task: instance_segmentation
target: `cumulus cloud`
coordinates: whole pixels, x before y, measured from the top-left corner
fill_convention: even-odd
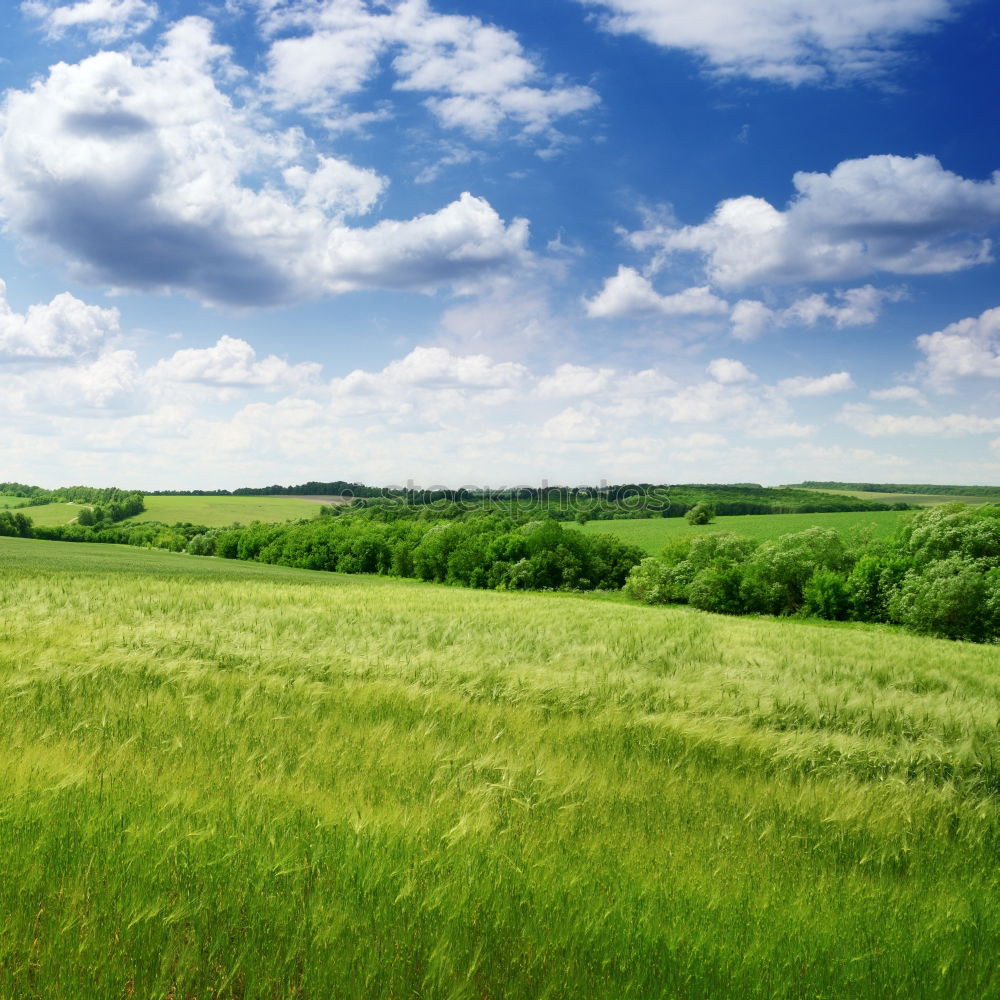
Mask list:
[[[1000,306],[986,311],[976,318],[966,318],[933,333],[919,336],[915,343],[926,359],[923,369],[929,383],[940,391],[951,391],[956,378],[975,376],[1000,378]]]
[[[83,29],[92,41],[99,43],[111,43],[143,32],[155,21],[159,13],[157,5],[147,0],[80,0],[74,3],[55,3],[44,0],[29,0],[21,4],[21,10],[28,17],[38,21],[49,39],[58,39],[71,29]]]
[[[27,91],[9,91],[0,114],[0,210],[12,233],[62,252],[80,279],[132,290],[181,290],[204,302],[247,306],[277,304],[364,288],[427,290],[444,286],[463,288],[526,259],[527,221],[504,222],[485,200],[466,194],[440,210],[408,220],[383,220],[367,228],[349,225],[344,218],[371,210],[385,185],[381,177],[339,159],[317,155],[298,129],[279,133],[237,105],[217,86],[217,77],[232,76],[227,49],[213,43],[209,22],[192,16],[172,26],[153,56],[103,51],[74,65],[60,63]]]
[[[584,299],[585,312],[592,318],[614,318],[647,315],[681,316],[700,315],[719,315],[730,311],[727,303],[715,296],[707,286],[689,288],[671,295],[662,295],[656,292],[649,280],[630,267],[621,266],[615,276],[607,279],[601,292],[591,300]]]
[[[200,349],[183,349],[154,365],[149,372],[150,379],[228,387],[261,388],[272,390],[295,387],[315,381],[322,367],[315,363],[292,364],[272,354],[258,361],[255,349],[246,341],[223,335],[213,347]]]
[[[869,394],[869,398],[879,401],[890,402],[912,402],[922,405],[926,405],[927,401],[925,396],[916,387],[908,385],[899,385],[879,390],[872,390]]]
[[[441,347],[417,347],[402,359],[392,362],[380,372],[373,373],[358,369],[341,379],[334,379],[333,386],[338,393],[347,394],[396,392],[405,388],[417,388],[431,390],[454,389],[513,389],[527,377],[528,371],[523,365],[511,362],[496,362],[483,354],[459,356]]]
[[[0,395],[8,412],[31,413],[48,420],[49,414],[63,412],[71,415],[85,411],[123,409],[134,405],[143,374],[135,352],[128,350],[113,350],[102,354],[91,362],[47,368],[27,374],[0,375]]]
[[[798,376],[784,379],[777,383],[777,391],[786,397],[817,397],[850,390],[856,386],[849,372],[839,372],[816,378],[812,378],[805,376]]]
[[[707,367],[709,374],[719,382],[723,384],[732,384],[757,380],[755,376],[744,363],[737,360],[722,358],[712,360]]]
[[[558,397],[589,396],[606,389],[615,371],[609,368],[599,368],[570,364],[562,364],[552,374],[541,378],[538,383],[538,392],[541,396]]]
[[[877,320],[885,303],[898,301],[907,294],[901,289],[879,289],[869,284],[858,288],[834,291],[832,300],[829,295],[815,293],[796,300],[783,309],[772,309],[760,301],[743,299],[737,302],[731,310],[730,319],[733,336],[742,340],[753,340],[770,327],[813,326],[822,321],[832,322],[838,329],[870,324]]]
[[[793,85],[822,82],[831,78],[870,77],[879,75],[892,63],[893,53],[907,35],[931,31],[958,7],[956,0],[840,0],[835,6],[818,0],[770,0],[766,3],[748,3],[744,0],[701,0],[696,5],[679,0],[578,0],[603,12],[599,22],[608,31],[620,34],[635,33],[660,46],[688,51],[703,59],[715,72],[725,75],[740,75]]]
[[[277,108],[295,108],[336,119],[346,98],[362,90],[380,70],[392,68],[395,90],[423,94],[425,105],[442,125],[481,138],[495,137],[506,124],[527,135],[548,134],[556,120],[589,109],[599,102],[593,89],[547,77],[511,31],[491,25],[474,16],[436,13],[424,0],[407,0],[391,5],[363,0],[327,0],[317,3],[261,4],[266,32],[276,36],[269,49],[266,83]]]
[[[0,279],[0,361],[52,361],[78,358],[95,351],[117,335],[119,330],[119,314],[117,310],[88,305],[67,292],[56,295],[49,304],[32,304],[24,315],[13,312],[6,299],[6,284]]]
[[[935,157],[877,155],[842,162],[831,173],[795,173],[793,180],[796,194],[785,211],[749,194],[720,202],[712,216],[701,225],[678,227],[664,222],[630,235],[629,241],[634,248],[654,253],[654,266],[661,267],[675,253],[686,252],[701,255],[710,283],[726,289],[770,282],[849,280],[880,272],[915,275],[951,273],[991,261],[991,243],[983,234],[1000,224],[1000,171],[984,181],[966,179],[943,168]],[[841,304],[851,314],[865,314],[867,304],[862,300]]]
[[[1000,417],[985,417],[973,414],[954,413],[940,416],[920,415],[901,416],[893,414],[879,413],[866,404],[848,404],[842,410],[839,416],[840,421],[862,434],[875,437],[902,435],[944,437],[958,437],[977,434],[995,433],[1000,430]]]

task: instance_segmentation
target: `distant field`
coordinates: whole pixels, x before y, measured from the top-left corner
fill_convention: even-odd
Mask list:
[[[119,547],[0,538],[0,871],[0,996],[65,1000],[126,997],[503,1000],[982,1000],[1000,995],[1000,736],[1000,685],[994,649],[917,637],[875,627],[827,627],[579,599],[569,595],[490,593],[370,577],[351,577]]]
[[[227,526],[235,522],[248,523],[252,521],[280,522],[315,517],[322,502],[328,502],[330,498],[280,496],[266,497],[191,496],[147,496],[145,500],[146,512],[129,520],[133,522],[158,521],[168,524],[187,522],[214,527]]]
[[[762,540],[770,540],[814,526],[834,528],[846,534],[871,527],[875,538],[890,538],[902,518],[908,517],[908,512],[863,512],[731,516],[719,517],[709,525],[692,526],[683,518],[660,518],[641,520],[590,521],[581,528],[588,533],[601,532],[614,534],[625,541],[639,546],[652,555],[658,553],[668,540],[686,537],[697,537],[706,533],[733,532]],[[571,527],[580,527],[571,522]]]
[[[26,503],[26,498],[10,496],[0,494],[0,509],[5,509],[21,507]]]
[[[45,526],[54,526],[68,524],[77,517],[83,505],[72,503],[52,503],[46,505],[24,508],[21,512],[28,516],[34,524]]]
[[[825,489],[802,487],[817,492],[838,494],[881,503],[891,504],[901,502],[917,505],[934,505],[953,502],[960,502],[972,505],[980,505],[995,502],[996,498],[978,495],[889,493],[832,489]]]

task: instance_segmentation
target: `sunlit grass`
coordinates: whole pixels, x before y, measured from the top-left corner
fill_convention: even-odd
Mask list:
[[[0,997],[395,997],[979,998],[997,995],[1000,906],[996,860],[1000,839],[1000,677],[995,649],[930,640],[872,627],[839,629],[537,594],[495,594],[376,578],[348,577],[123,548],[0,539],[0,864]]]
[[[975,506],[993,502],[995,498],[980,495],[950,494],[890,493],[841,489],[816,488],[817,492],[837,494],[880,503],[891,504],[899,502],[904,502],[913,505],[931,506],[945,503],[960,502]],[[810,487],[801,487],[806,489]]]
[[[155,521],[170,524],[186,522],[214,527],[222,527],[238,522],[246,524],[252,521],[279,522],[315,517],[321,504],[315,500],[292,496],[145,496],[146,512],[130,520],[134,522]]]
[[[613,533],[625,541],[640,547],[651,554],[658,554],[667,542],[680,538],[695,538],[707,533],[722,532],[733,532],[763,541],[777,539],[783,535],[804,530],[813,526],[837,529],[847,538],[858,532],[870,532],[873,538],[891,538],[902,518],[913,515],[908,512],[878,511],[862,512],[726,516],[717,517],[711,524],[692,526],[683,518],[628,519],[607,521],[599,520],[590,521],[581,528],[585,531]]]

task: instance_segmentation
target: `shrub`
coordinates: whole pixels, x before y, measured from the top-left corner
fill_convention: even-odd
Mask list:
[[[737,615],[743,613],[744,607],[741,595],[742,572],[738,566],[713,565],[699,571],[687,588],[688,600],[691,605],[701,610],[725,614]]]
[[[908,559],[898,556],[864,555],[857,561],[847,581],[850,600],[850,615],[854,620],[876,622],[887,622],[891,620],[889,611],[890,601],[911,565]]]
[[[847,618],[850,607],[850,593],[846,577],[842,574],[832,570],[818,568],[808,580],[803,590],[803,604],[802,609],[805,614],[830,620],[842,620]]]
[[[715,520],[716,513],[714,507],[710,504],[706,502],[699,502],[689,509],[685,516],[688,522],[693,525],[702,525],[710,523]]]
[[[679,600],[671,569],[653,557],[647,557],[631,569],[624,587],[624,593],[630,598],[649,605],[664,604]]]
[[[958,555],[931,563],[921,571],[911,570],[903,580],[902,585],[890,601],[890,615],[911,631],[945,638],[981,642],[997,639],[999,622],[995,610],[998,601],[997,570],[987,574],[981,565]]]

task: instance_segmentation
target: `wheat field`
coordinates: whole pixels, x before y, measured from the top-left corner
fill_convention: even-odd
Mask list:
[[[980,998],[1000,996],[996,957],[1000,950],[1000,672],[996,648],[925,639],[878,627],[824,627],[800,622],[714,617],[684,608],[649,608],[563,595],[489,593],[369,577],[350,577],[107,546],[0,539],[0,865],[0,996],[22,998],[532,998]]]

